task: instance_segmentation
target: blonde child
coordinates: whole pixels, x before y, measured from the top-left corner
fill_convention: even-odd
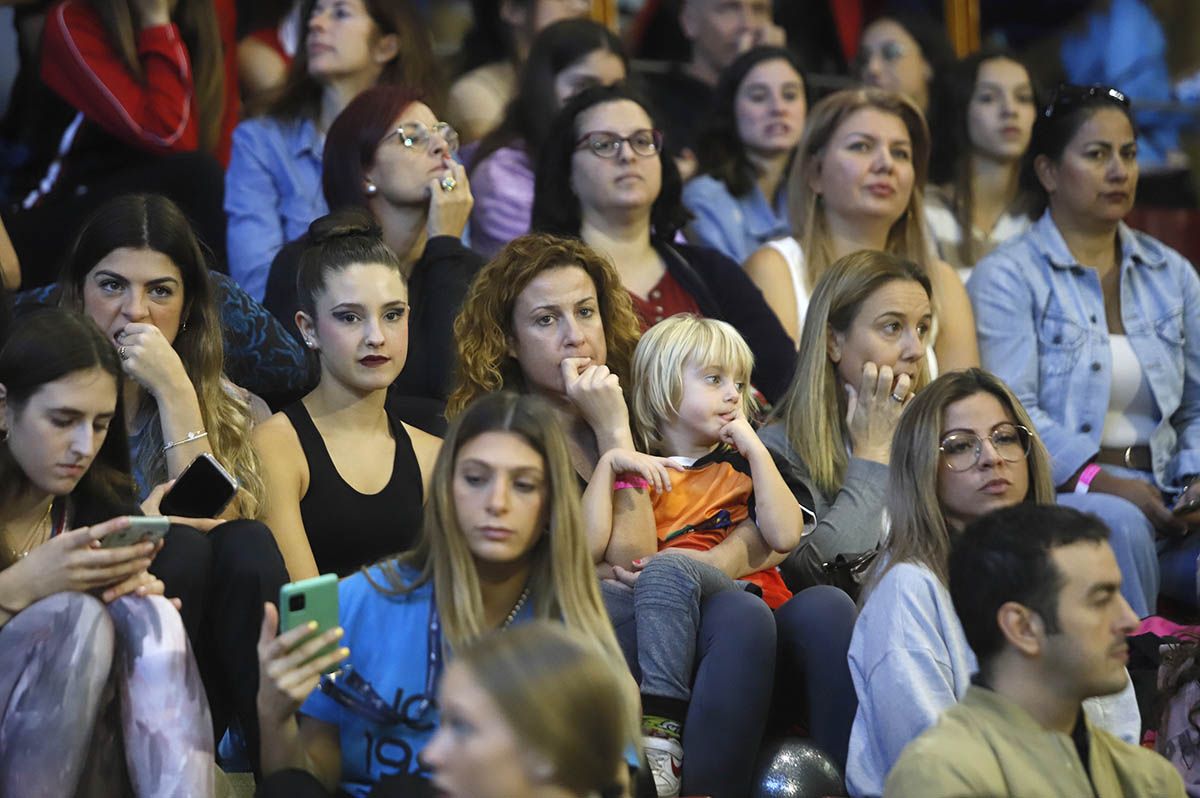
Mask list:
[[[732,326],[724,322],[681,313],[648,329],[637,346],[633,362],[632,411],[635,434],[646,451],[673,461],[671,472],[659,471],[652,500],[657,553],[632,562],[632,571],[615,563],[612,574],[632,595],[643,703],[643,740],[659,796],[678,796],[682,763],[682,722],[688,707],[702,600],[725,590],[752,589],[774,610],[791,596],[775,566],[743,572],[713,551],[733,533],[759,535],[766,548],[784,554],[799,544],[804,524],[802,510],[748,420],[755,408],[747,383],[754,361],[748,346]],[[626,478],[613,487],[636,487],[639,480]],[[608,592],[622,589],[610,583]]]

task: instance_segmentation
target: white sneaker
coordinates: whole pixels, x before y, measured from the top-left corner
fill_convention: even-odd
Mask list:
[[[642,738],[646,757],[654,782],[658,798],[678,798],[680,794],[683,750],[680,742],[666,738],[646,735]]]

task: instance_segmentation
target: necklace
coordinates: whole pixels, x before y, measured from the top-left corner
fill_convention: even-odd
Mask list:
[[[28,555],[30,551],[42,542],[44,528],[50,518],[53,505],[52,499],[42,516],[28,531],[25,538],[20,546],[14,547],[5,541],[4,547],[7,551],[10,562],[22,559]],[[10,531],[5,526],[5,532]]]
[[[511,625],[525,604],[531,589],[527,586],[523,591],[507,616],[500,629],[506,629]]]

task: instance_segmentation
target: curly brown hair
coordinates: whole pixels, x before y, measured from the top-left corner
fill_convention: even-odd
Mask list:
[[[446,418],[453,419],[479,395],[503,389],[525,392],[526,388],[520,367],[509,351],[513,334],[512,317],[516,300],[529,283],[544,270],[576,265],[589,274],[596,288],[607,351],[606,365],[620,380],[623,386],[629,386],[633,353],[640,335],[640,326],[630,298],[613,264],[578,239],[539,233],[516,237],[479,272],[470,288],[454,324],[458,363],[454,388],[447,403]]]

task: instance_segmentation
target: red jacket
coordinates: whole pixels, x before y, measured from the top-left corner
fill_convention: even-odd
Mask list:
[[[135,45],[146,76],[143,83],[127,70],[92,7],[81,0],[64,0],[53,7],[47,15],[42,42],[41,77],[48,87],[100,128],[130,146],[158,154],[193,151],[199,147],[198,110],[195,103],[190,58],[177,27],[173,23],[138,31]],[[224,165],[228,163],[232,132],[239,116],[235,34],[236,14],[233,0],[214,0],[224,49],[225,101],[220,136],[214,154]]]

